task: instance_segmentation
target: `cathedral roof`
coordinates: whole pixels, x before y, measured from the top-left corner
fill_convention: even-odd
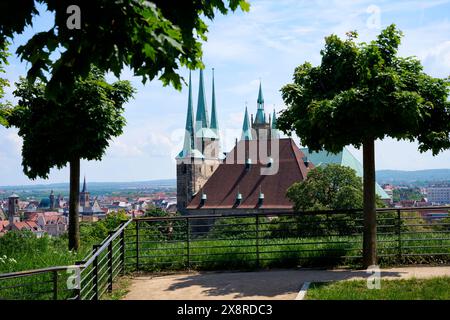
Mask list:
[[[189,209],[229,209],[233,208],[242,209],[253,209],[257,208],[268,209],[292,209],[293,205],[286,197],[286,190],[294,183],[305,179],[308,172],[313,166],[306,167],[303,161],[304,154],[300,150],[292,139],[279,139],[279,158],[274,157],[272,165],[274,169],[279,166],[273,175],[261,175],[261,169],[268,168],[267,159],[262,160],[258,158],[249,160],[249,150],[257,150],[256,157],[258,157],[259,151],[258,140],[241,140],[227,156],[225,160],[216,170],[203,187],[194,197],[187,207]],[[246,161],[238,161],[243,163],[238,163],[236,154],[237,150],[245,150]],[[240,203],[236,208],[236,197],[239,192],[243,196]],[[206,201],[201,207],[201,200],[202,192],[208,196]],[[260,192],[265,195],[262,205],[258,204]],[[271,140],[267,140],[269,150]]]
[[[301,150],[305,155],[316,167],[318,166],[330,164],[338,164],[352,168],[356,171],[357,176],[363,177],[363,166],[353,155],[347,148],[343,148],[343,150],[336,154],[330,153],[326,151],[314,152],[310,152],[308,148],[302,148]],[[382,200],[383,199],[390,199],[386,192],[376,182],[376,194],[380,196]]]

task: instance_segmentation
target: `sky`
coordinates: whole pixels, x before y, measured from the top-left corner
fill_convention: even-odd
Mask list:
[[[240,137],[244,111],[247,102],[250,113],[255,113],[259,82],[262,82],[266,112],[279,111],[285,108],[280,92],[282,86],[291,82],[295,67],[309,60],[314,66],[320,63],[320,52],[324,44],[324,37],[334,33],[344,38],[346,31],[357,30],[361,41],[371,41],[387,25],[394,23],[405,33],[399,53],[403,56],[416,56],[421,60],[425,70],[430,75],[443,78],[450,75],[450,0],[438,0],[418,1],[413,0],[393,1],[337,0],[250,0],[251,6],[249,13],[238,12],[224,16],[218,15],[214,21],[207,21],[209,28],[208,41],[203,45],[204,55],[206,92],[209,110],[211,106],[211,93],[212,67],[215,71],[216,98],[223,150],[228,151],[232,148],[236,137]],[[102,161],[82,161],[80,174],[86,176],[88,181],[137,181],[176,178],[175,156],[182,149],[187,103],[187,87],[180,92],[170,87],[164,87],[157,79],[143,86],[140,77],[134,77],[130,70],[124,69],[120,79],[130,80],[138,91],[134,99],[127,104],[125,114],[127,125],[122,135],[112,141]],[[386,139],[376,142],[376,166],[378,170],[385,169],[410,170],[450,168],[450,150],[433,157],[430,153],[418,153],[416,143],[411,143]],[[52,170],[48,180],[30,180],[23,174],[21,164],[21,139],[14,128],[8,129],[0,127],[0,185],[15,185],[65,182],[69,180],[69,169]],[[33,26],[16,38],[11,48],[12,53],[35,32],[50,29],[53,17],[42,9]],[[7,68],[7,78],[13,83],[26,73],[29,66],[14,56],[9,59],[10,64]],[[195,109],[198,90],[198,71],[194,71],[192,75],[194,102]],[[362,152],[350,146],[350,150],[361,162]],[[12,94],[14,86],[8,89],[7,99],[16,101]],[[189,71],[183,68],[180,73],[187,79]],[[299,139],[293,137],[299,146]]]

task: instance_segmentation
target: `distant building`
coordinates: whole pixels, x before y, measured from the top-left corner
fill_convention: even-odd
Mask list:
[[[81,189],[79,200],[79,211],[80,215],[104,215],[105,213],[102,209],[99,203],[97,197],[92,200],[90,198],[90,194],[87,189],[86,178],[84,178],[82,190]],[[67,205],[64,209],[64,214],[68,215],[69,209]]]
[[[31,221],[35,221],[45,232],[51,236],[60,236],[66,233],[68,229],[68,221],[67,217],[58,212],[39,212],[29,218]]]
[[[2,221],[6,220],[6,216],[2,208],[1,207],[0,205],[0,221]]]
[[[19,213],[19,195],[13,194],[8,197],[8,223],[2,223],[2,233],[5,233],[7,231],[29,231],[33,233],[38,237],[40,237],[46,232],[34,221],[21,221]]]
[[[434,204],[450,204],[450,186],[438,186],[434,187],[428,187],[426,190],[428,202],[430,202]]]

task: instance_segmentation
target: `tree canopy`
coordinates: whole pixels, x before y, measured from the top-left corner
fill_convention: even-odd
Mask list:
[[[38,177],[47,178],[51,168],[55,167],[59,169],[67,165],[71,158],[75,156],[88,160],[100,160],[108,147],[110,139],[121,134],[126,121],[122,115],[124,109],[123,105],[132,97],[134,90],[128,81],[118,81],[112,84],[108,84],[99,70],[94,69],[85,79],[78,78],[72,95],[66,103],[60,104],[46,98],[45,93],[45,84],[38,80],[34,85],[22,78],[20,82],[16,84],[15,96],[19,98],[18,106],[12,109],[7,117],[10,126],[16,126],[19,130],[18,134],[23,138],[22,157],[23,172],[30,178],[34,179]]]
[[[181,78],[177,70],[181,66],[186,66],[191,69],[201,67],[202,47],[201,41],[206,41],[208,29],[204,19],[213,20],[217,13],[226,14],[239,8],[245,11],[249,11],[249,3],[244,0],[213,0],[209,1],[197,0],[188,1],[170,0],[120,0],[116,1],[104,0],[18,0],[0,2],[0,44],[24,31],[25,27],[33,25],[33,16],[39,14],[38,4],[45,5],[47,10],[54,14],[54,24],[49,30],[35,34],[23,45],[18,48],[17,53],[21,58],[31,64],[27,78],[32,81],[37,77],[44,79],[50,73],[47,91],[49,97],[65,97],[66,93],[70,93],[77,77],[87,75],[92,64],[104,72],[112,71],[118,77],[124,65],[130,67],[136,75],[142,76],[144,82],[158,77],[166,85],[170,84],[181,90]],[[67,21],[72,18],[69,7],[77,4],[80,10],[80,28],[68,28]]]
[[[308,172],[307,179],[293,184],[287,191],[287,196],[294,204],[294,209],[298,211],[335,210],[355,209],[362,208],[363,204],[363,188],[362,179],[358,177],[355,171],[351,168],[337,164],[328,164],[330,165],[316,167]],[[384,205],[379,197],[377,203],[379,207]]]
[[[334,35],[325,38],[325,48],[320,52],[322,57],[320,65],[315,67],[307,62],[296,68],[292,84],[287,84],[281,89],[283,99],[288,107],[281,114],[276,125],[287,134],[295,131],[303,144],[313,151],[326,150],[333,153],[338,153],[347,145],[352,145],[358,148],[363,146],[364,235],[363,240],[363,266],[368,267],[377,263],[376,252],[375,145],[375,140],[390,137],[400,140],[418,141],[420,152],[431,150],[434,155],[450,147],[450,124],[449,79],[437,79],[426,74],[419,60],[414,57],[401,57],[397,55],[402,35],[395,25],[390,25],[379,34],[376,40],[366,43],[356,43],[357,32],[347,32],[347,39],[343,40]]]
[[[5,73],[5,70],[4,66],[8,64],[8,63],[7,59],[9,55],[8,48],[8,43],[6,42],[2,42],[4,43],[0,43],[0,125],[6,125],[5,113],[5,109],[8,104],[7,102],[3,101],[5,94],[5,87],[9,87],[9,81],[5,78],[1,77],[1,74]]]
[[[417,139],[420,152],[430,150],[435,154],[450,147],[449,131],[450,127],[449,79],[438,79],[425,74],[419,60],[414,57],[398,57],[397,52],[403,34],[393,25],[389,25],[375,40],[368,43],[356,43],[357,36],[356,32],[350,32],[344,41],[335,35],[325,38],[325,47],[321,52],[322,60],[320,65],[315,67],[307,62],[296,68],[292,84],[285,85],[281,90],[283,98],[288,107],[278,118],[278,127],[288,133],[295,131],[300,138],[303,145],[307,145],[312,151],[326,150],[332,152],[338,152],[345,146],[350,144],[359,148],[367,137],[374,140],[388,137],[413,141]]]

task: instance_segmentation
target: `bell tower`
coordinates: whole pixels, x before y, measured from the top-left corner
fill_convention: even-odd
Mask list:
[[[20,222],[19,209],[19,196],[15,194],[12,194],[12,195],[8,197],[8,214],[10,228],[15,222]]]
[[[80,198],[79,205],[82,207],[90,207],[90,194],[87,190],[85,176],[84,178],[82,191],[80,193]]]

